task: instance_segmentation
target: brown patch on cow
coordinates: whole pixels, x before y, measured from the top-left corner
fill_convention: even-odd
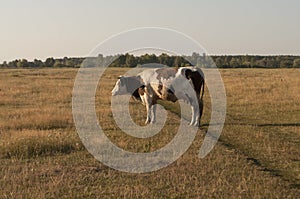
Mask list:
[[[187,79],[191,79],[196,93],[199,99],[200,98],[202,100],[204,92],[204,82],[205,84],[204,75],[200,68],[196,71],[193,71],[189,69],[186,69],[184,74]],[[200,97],[200,93],[202,93],[201,95]]]
[[[161,80],[161,78],[165,79],[169,79],[171,77],[175,77],[175,76],[177,72],[177,70],[173,68],[159,68],[161,69],[157,69],[156,71],[158,75],[157,78],[159,80]]]
[[[173,102],[177,101],[177,99],[174,93],[168,91],[171,89],[166,88],[161,84],[159,84],[157,89],[157,93],[159,94],[161,99],[164,100],[172,101]],[[157,74],[158,74],[157,77],[158,80],[164,79],[168,79],[174,77],[175,77],[176,74],[178,70],[178,68],[161,68],[156,70]]]
[[[170,101],[175,102],[178,100],[176,96],[173,94],[169,92],[168,91],[166,98],[166,100]]]
[[[142,101],[141,100],[138,90],[140,89],[137,89],[132,93],[132,97],[136,100]]]
[[[161,94],[162,94],[163,85],[161,84],[159,84],[157,90],[158,93]]]
[[[127,92],[130,94],[132,94],[133,97],[138,100],[142,100],[140,98],[139,92],[139,88],[143,88],[145,87],[142,83],[142,81],[140,77],[139,76],[135,77],[136,76],[126,77],[122,77],[124,76],[120,77],[121,85],[125,85],[126,87]]]
[[[153,105],[157,104],[157,100],[161,98],[155,94],[154,93],[152,100],[152,105]]]
[[[192,75],[193,71],[189,69],[187,69],[183,72],[185,73],[185,77],[188,79],[190,79]]]
[[[139,89],[138,87],[138,94],[142,96],[143,96],[145,92],[144,88],[140,87]]]
[[[174,93],[168,88],[167,87],[163,87],[161,93],[162,91],[161,99],[164,100],[175,102],[178,100]]]

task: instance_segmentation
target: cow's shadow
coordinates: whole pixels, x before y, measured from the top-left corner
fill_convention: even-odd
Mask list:
[[[246,126],[263,127],[287,127],[292,126],[299,127],[300,125],[300,123],[269,123],[261,124],[245,123],[231,123],[233,122],[226,123],[225,121],[224,126],[229,125],[237,125]],[[211,125],[214,126],[222,125],[219,123],[212,124],[206,123],[205,124],[201,124],[200,127],[207,127]]]

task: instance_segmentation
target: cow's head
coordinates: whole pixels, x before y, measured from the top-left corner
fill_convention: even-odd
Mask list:
[[[141,84],[141,81],[139,77],[131,76],[133,77],[128,77],[120,76],[118,80],[115,85],[115,86],[112,91],[112,96],[121,95],[125,95],[127,94],[132,95],[137,98],[139,97],[138,94],[138,88],[143,87],[145,86]]]
[[[126,80],[125,81],[126,77],[120,76],[115,85],[112,91],[112,96],[121,95],[127,94],[128,93],[127,88],[125,84]]]

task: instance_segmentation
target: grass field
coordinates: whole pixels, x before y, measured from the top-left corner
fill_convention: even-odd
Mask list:
[[[131,174],[114,170],[97,161],[86,151],[77,134],[73,123],[71,102],[73,85],[77,69],[2,69],[0,76],[0,198],[202,198],[206,197],[215,198],[299,198],[300,190],[300,69],[225,69],[221,71],[227,94],[227,109],[226,122],[220,140],[210,154],[203,159],[198,159],[198,152],[209,124],[210,112],[209,94],[205,93],[205,106],[202,124],[192,145],[186,153],[171,165],[158,171],[144,174]],[[117,145],[129,151],[138,152],[154,151],[168,143],[176,133],[180,119],[178,112],[178,104],[167,103],[168,117],[166,124],[160,133],[150,138],[144,139],[133,138],[123,133],[114,122],[110,108],[110,92],[118,76],[124,73],[127,69],[109,68],[102,78],[96,95],[96,110],[99,121],[107,136]],[[136,123],[142,125],[145,119],[145,109],[139,102],[131,101],[130,110]]]

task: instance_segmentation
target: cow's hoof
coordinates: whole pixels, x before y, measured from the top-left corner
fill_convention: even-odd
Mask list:
[[[188,125],[198,127],[200,126],[199,122],[192,122]]]

